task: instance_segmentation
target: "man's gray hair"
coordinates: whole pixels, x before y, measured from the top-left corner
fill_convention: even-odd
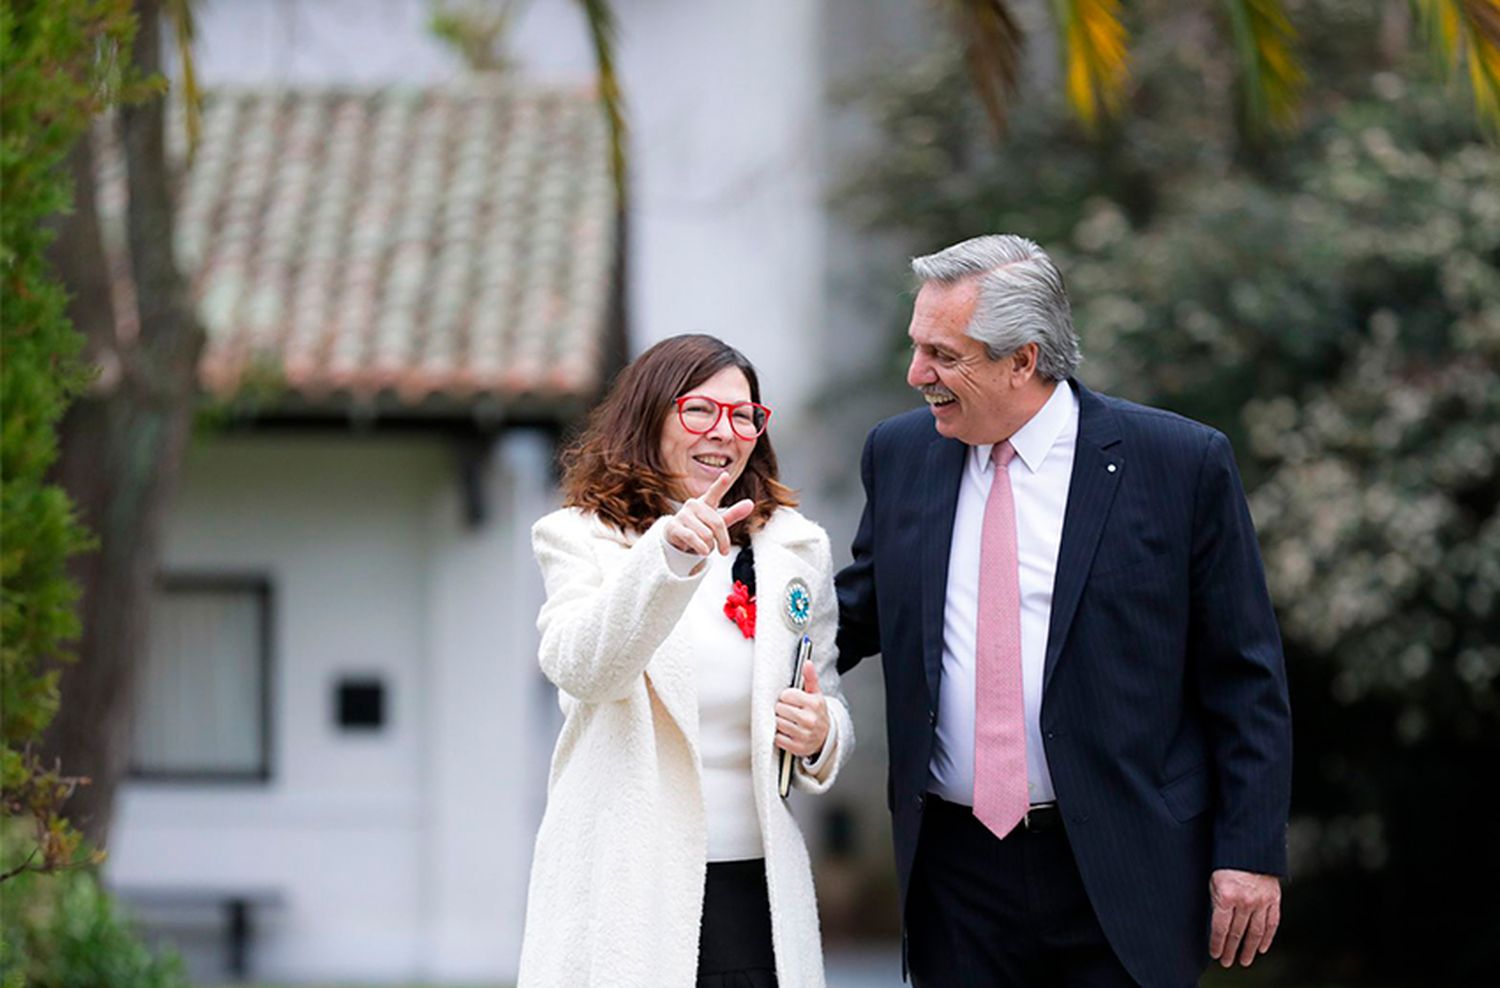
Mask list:
[[[977,237],[911,261],[912,269],[922,282],[954,283],[971,277],[980,277],[979,297],[966,333],[984,345],[990,359],[998,360],[1028,343],[1038,344],[1038,372],[1041,377],[1059,382],[1072,376],[1082,359],[1062,276],[1046,252],[1032,240],[1013,235],[1003,234]]]

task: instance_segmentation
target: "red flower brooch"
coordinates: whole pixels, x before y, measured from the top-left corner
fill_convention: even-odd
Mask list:
[[[727,597],[724,607],[724,613],[739,629],[745,638],[753,638],[755,633],[756,611],[756,603],[755,598],[743,582],[735,580],[731,591]]]

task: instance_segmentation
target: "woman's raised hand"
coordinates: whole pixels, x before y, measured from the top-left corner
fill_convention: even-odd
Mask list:
[[[728,472],[723,472],[715,479],[710,487],[701,497],[688,499],[668,523],[665,536],[669,544],[684,552],[706,557],[716,549],[726,556],[732,548],[728,529],[751,514],[754,509],[754,501],[744,499],[727,508],[719,508],[719,502],[732,484],[732,478]]]

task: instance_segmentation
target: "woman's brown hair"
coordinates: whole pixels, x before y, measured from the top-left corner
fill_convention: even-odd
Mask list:
[[[624,532],[642,532],[663,515],[671,514],[677,479],[665,468],[660,452],[663,429],[675,401],[725,368],[736,367],[747,377],[753,402],[761,402],[758,378],[753,365],[738,351],[711,335],[691,334],[665,339],[646,350],[619,373],[606,396],[591,413],[581,435],[562,453],[564,505],[588,510]],[[796,493],[779,482],[776,457],[767,431],[758,438],[744,469],[721,502],[726,506],[747,498],[756,503],[753,513],[729,530],[735,544],[747,545],[750,533],[758,529],[778,507],[796,506]]]

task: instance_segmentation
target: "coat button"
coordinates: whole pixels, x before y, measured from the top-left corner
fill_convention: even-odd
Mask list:
[[[929,715],[929,721],[930,725],[935,725],[937,721],[937,717],[935,709],[929,709],[928,713]]]

